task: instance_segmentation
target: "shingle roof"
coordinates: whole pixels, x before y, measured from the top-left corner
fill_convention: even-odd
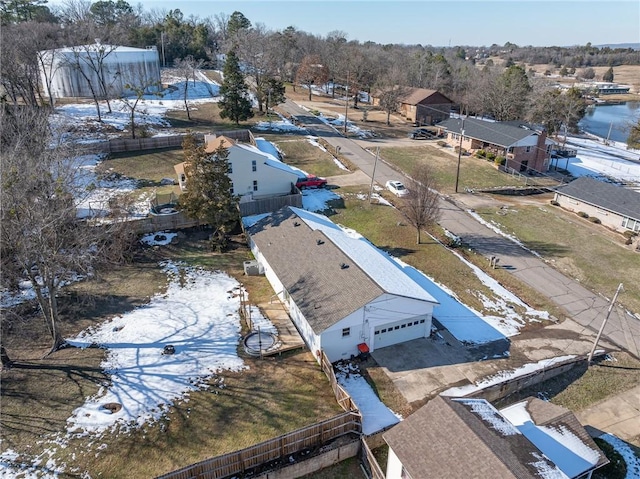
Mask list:
[[[570,183],[556,188],[557,193],[619,214],[640,221],[640,193],[634,191],[623,187],[586,177],[581,177],[574,180]]]
[[[289,293],[317,335],[385,293],[395,294],[437,304],[436,300],[400,270],[387,256],[365,240],[350,239],[358,243],[367,264],[361,264],[362,259],[356,249],[348,246],[348,236],[326,217],[291,207],[286,207],[247,227],[247,231],[284,287]],[[392,282],[384,278],[375,277],[380,265],[384,265],[387,278],[396,278]]]
[[[458,479],[468,479],[493,477],[526,479],[555,478],[567,477],[532,442],[485,400],[479,399],[455,399],[438,396],[392,429],[382,435],[413,479],[431,477]],[[545,424],[570,424],[571,431],[581,429],[586,434],[573,415],[565,409],[535,399],[528,404],[531,416],[537,419],[546,418]],[[582,436],[589,447],[594,447],[602,457],[597,466],[607,461],[590,438]],[[569,415],[576,423],[568,420]]]
[[[470,118],[464,118],[464,136],[483,141],[492,144],[504,147],[510,147],[519,141],[532,135],[538,134],[535,130],[503,122],[495,122]],[[451,118],[438,123],[438,126],[454,133],[461,133],[463,119],[457,118]]]
[[[411,105],[415,105],[419,103],[423,100],[436,93],[437,93],[437,90],[418,88],[410,88],[404,96],[403,94],[399,100],[403,103]]]

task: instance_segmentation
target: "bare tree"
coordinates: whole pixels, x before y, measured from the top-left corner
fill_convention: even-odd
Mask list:
[[[95,227],[90,220],[78,220],[76,204],[87,191],[78,177],[83,171],[78,162],[72,159],[68,150],[60,144],[55,144],[50,133],[47,112],[38,108],[0,109],[2,159],[0,199],[0,216],[2,223],[0,249],[2,272],[0,279],[3,288],[14,292],[21,281],[28,280],[34,290],[39,308],[52,341],[50,353],[64,345],[63,335],[59,328],[58,293],[65,284],[77,277],[90,275],[94,267],[102,257],[114,233],[109,226]]]
[[[379,105],[387,114],[386,124],[390,126],[390,115],[398,109],[400,99],[406,95],[408,90],[404,85],[404,76],[400,67],[395,65],[386,72],[383,76],[378,79],[375,96],[379,97]]]
[[[137,81],[134,83],[128,83],[124,85],[125,90],[120,98],[129,112],[132,138],[136,139],[136,123],[135,118],[136,110],[140,107],[140,102],[146,94],[151,94],[162,98],[162,94],[160,90],[161,85],[159,81],[146,77],[145,72],[141,71],[137,76]],[[186,102],[186,95],[185,97],[185,104]]]
[[[310,101],[312,97],[312,86],[316,84],[324,84],[329,78],[329,71],[326,65],[323,64],[319,55],[309,55],[304,57],[296,75],[296,80],[298,84],[306,86],[308,88],[309,100]]]
[[[408,185],[409,194],[401,208],[403,213],[412,226],[416,228],[417,232],[417,244],[421,244],[421,229],[434,225],[440,217],[439,194],[436,189],[436,185],[435,176],[431,168],[425,162],[417,166],[414,170]]]
[[[183,99],[188,119],[191,120],[190,112],[188,102],[188,95],[189,81],[192,79],[195,87],[196,75],[197,70],[201,68],[204,62],[203,60],[195,60],[193,56],[190,55],[182,59],[177,59],[174,61],[174,65],[177,70],[180,77],[184,80],[183,91]]]
[[[118,47],[114,45],[101,44],[98,40],[95,44],[89,44],[77,46],[71,48],[71,56],[67,57],[68,64],[78,72],[85,80],[90,91],[96,107],[99,122],[101,119],[100,100],[106,100],[108,113],[111,113],[111,105],[109,100],[111,93],[111,84],[120,73],[116,71],[110,71],[106,61],[109,55],[113,53]]]

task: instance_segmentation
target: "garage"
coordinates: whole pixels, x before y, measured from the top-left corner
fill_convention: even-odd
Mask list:
[[[427,336],[425,319],[414,318],[410,320],[405,319],[400,321],[385,324],[374,329],[374,349],[376,349]]]

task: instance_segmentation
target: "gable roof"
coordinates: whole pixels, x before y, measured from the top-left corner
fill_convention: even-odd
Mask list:
[[[567,184],[556,188],[557,193],[619,214],[640,221],[640,193],[626,188],[587,177],[580,177]]]
[[[361,237],[351,236],[324,216],[294,207],[286,207],[261,219],[245,229],[298,307],[316,334],[320,333],[385,293],[437,304],[436,300],[425,290],[405,274],[389,256]]]
[[[416,105],[428,98],[437,94],[439,96],[451,103],[453,102],[436,90],[420,88],[407,88],[407,93],[403,94],[399,99],[400,103],[405,103],[411,105]]]
[[[464,398],[456,399],[438,396],[392,429],[382,435],[412,477],[423,477],[427,471],[430,477],[455,478],[480,478],[493,477],[525,479],[565,479],[569,477],[547,456],[547,452],[539,448],[508,419],[485,400]],[[546,419],[545,425],[549,430],[558,427],[584,455],[590,458],[586,463],[587,470],[606,464],[606,458],[568,410],[531,398],[522,403],[525,410],[533,411],[529,417],[538,419],[542,417]],[[575,429],[582,429],[583,433],[572,434]]]
[[[221,145],[228,149],[232,146],[236,144],[236,141],[224,135],[220,135],[208,140],[205,145],[205,153],[212,153],[216,151]]]
[[[519,141],[532,135],[538,135],[538,132],[533,129],[525,127],[523,122],[520,127],[506,122],[496,122],[471,118],[450,118],[439,123],[436,125],[454,133],[461,133],[463,120],[464,122],[464,136],[483,141],[492,144],[504,147],[510,147]]]

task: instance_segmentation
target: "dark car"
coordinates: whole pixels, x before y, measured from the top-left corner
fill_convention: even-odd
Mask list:
[[[313,175],[308,175],[305,177],[299,177],[296,183],[296,187],[300,189],[309,188],[324,188],[327,184],[327,179]]]
[[[425,128],[417,128],[409,133],[408,137],[411,139],[431,139],[435,138],[435,136],[432,132]]]

